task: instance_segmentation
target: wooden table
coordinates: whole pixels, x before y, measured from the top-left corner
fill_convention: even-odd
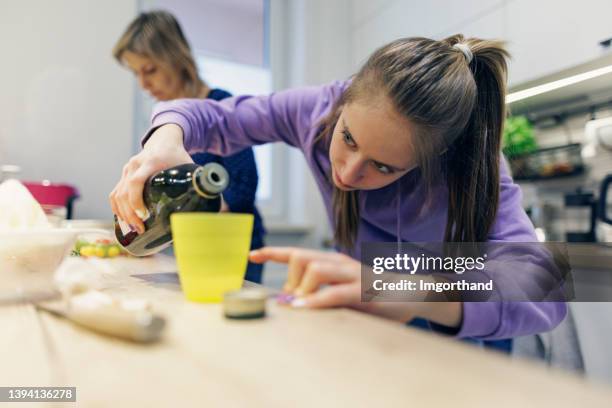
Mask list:
[[[193,407],[357,406],[378,407],[396,406],[501,407],[541,407],[612,406],[612,391],[561,372],[518,361],[453,340],[352,311],[341,309],[321,311],[295,310],[269,303],[268,318],[251,321],[232,321],[224,318],[219,305],[189,303],[184,300],[176,281],[163,282],[175,268],[172,258],[156,257],[151,259],[118,261],[113,264],[119,271],[109,279],[107,292],[120,297],[149,298],[155,309],[168,317],[169,325],[162,342],[145,346],[129,343],[95,334],[49,314],[36,311],[31,305],[7,306],[0,309],[0,320],[2,324],[0,386],[77,386],[77,407]],[[41,402],[44,407],[59,406]]]

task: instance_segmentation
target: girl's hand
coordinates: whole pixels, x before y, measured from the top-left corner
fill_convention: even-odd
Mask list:
[[[152,134],[141,152],[131,158],[123,169],[121,178],[109,196],[112,211],[121,219],[134,227],[138,233],[144,232],[144,225],[142,220],[146,214],[146,210],[143,200],[143,193],[144,185],[151,176],[159,171],[181,164],[193,162],[183,145],[183,133],[181,128],[174,124],[168,124],[160,127]]]
[[[410,321],[414,316],[413,303],[361,302],[361,263],[343,254],[295,248],[281,247],[266,247],[258,250],[251,251],[250,260],[256,263],[272,261],[288,264],[288,279],[283,290],[297,297],[292,302],[292,307],[326,308],[343,306],[348,307],[389,319],[404,322]]]
[[[251,251],[249,259],[256,264],[271,261],[288,264],[288,278],[283,290],[287,293],[292,294],[296,297],[292,306],[319,308],[342,306],[359,307],[361,300],[361,286],[360,282],[361,264],[357,261],[343,254],[287,247],[266,247],[258,250]]]
[[[271,261],[288,264],[288,278],[283,290],[297,297],[291,304],[295,307],[324,308],[344,306],[389,319],[405,323],[416,317],[420,317],[450,327],[458,328],[462,320],[462,302],[423,302],[421,298],[413,301],[399,302],[361,301],[361,263],[343,254],[287,247],[265,247],[258,250],[251,251],[249,258],[251,262],[260,263]]]

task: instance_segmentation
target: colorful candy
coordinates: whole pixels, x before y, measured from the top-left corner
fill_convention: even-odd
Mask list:
[[[122,248],[117,244],[108,239],[97,239],[92,242],[80,239],[77,242],[74,249],[73,254],[84,257],[113,258],[126,254]]]

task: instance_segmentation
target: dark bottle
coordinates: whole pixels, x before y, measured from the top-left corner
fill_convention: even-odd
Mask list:
[[[160,172],[151,177],[144,187],[143,197],[148,213],[144,215],[145,232],[140,235],[124,222],[115,216],[115,234],[118,242],[131,254],[137,256],[144,256],[154,254],[169,246],[172,242],[170,223],[170,214],[177,212],[219,212],[221,205],[221,194],[229,184],[229,176],[224,167],[216,163],[209,163],[203,166],[191,163],[177,166]]]

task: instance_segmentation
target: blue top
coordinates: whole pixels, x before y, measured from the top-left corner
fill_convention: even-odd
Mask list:
[[[255,205],[256,193],[258,182],[258,174],[253,149],[249,147],[235,154],[223,157],[209,153],[199,153],[191,155],[194,162],[201,165],[211,162],[215,162],[224,166],[229,174],[230,182],[223,194],[223,198],[229,207],[231,212],[244,213],[253,213],[254,221],[251,249],[257,249],[263,247],[265,230],[262,219]],[[262,278],[263,265],[250,263],[249,262],[246,275],[247,280],[260,283]],[[206,98],[218,101],[233,96],[228,92],[221,89],[212,89]]]

